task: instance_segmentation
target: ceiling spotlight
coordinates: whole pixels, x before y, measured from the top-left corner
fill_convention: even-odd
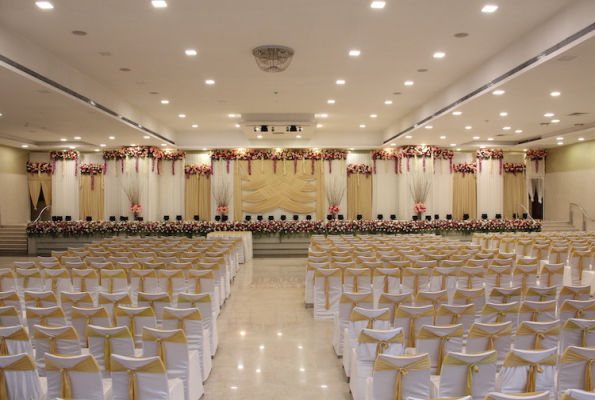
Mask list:
[[[285,71],[290,65],[294,52],[291,48],[280,46],[263,46],[253,49],[253,55],[258,66],[264,72],[276,73]]]
[[[102,147],[106,147],[106,145],[105,144],[101,144],[98,146]]]
[[[512,128],[508,126],[507,127],[503,127],[503,130],[509,130]]]
[[[493,91],[492,94],[497,95],[501,95],[505,93],[505,91],[503,90],[495,90],[497,91]]]
[[[213,80],[206,80],[205,83],[210,85],[215,84],[215,81]]]
[[[493,141],[495,139],[491,138],[486,139],[489,141]]]
[[[393,103],[392,101],[388,100],[383,103],[389,105]]]
[[[409,135],[404,137],[407,139],[409,139],[413,137]]]
[[[260,128],[259,127],[255,127],[253,128],[254,132],[259,132],[260,130]]]
[[[150,139],[150,136],[143,136],[144,139]]]
[[[73,138],[76,140],[80,140],[82,138],[78,136]]]
[[[560,141],[565,139],[562,137],[556,137],[556,140]]]
[[[465,129],[469,130],[473,128],[471,126],[467,126],[466,125]]]
[[[554,113],[547,113],[543,115],[546,117],[553,117],[554,115]]]
[[[110,136],[109,139],[113,140],[116,138],[114,136]]]
[[[324,126],[321,124],[317,124],[317,128],[320,128]]]
[[[21,147],[23,148],[27,148],[30,146],[26,145],[22,145]]]
[[[153,2],[152,0],[152,5],[156,8],[163,8],[167,7],[167,5],[166,1],[158,1],[154,0]]]
[[[457,116],[462,114],[462,112],[460,111],[456,111],[452,113],[452,115],[456,115]]]
[[[337,79],[336,84],[341,84],[339,85],[345,84],[345,80],[338,80]]]
[[[582,138],[578,138],[579,141],[584,141],[585,139],[581,137]]]
[[[371,118],[375,118],[378,116],[375,114],[370,115]]]
[[[195,50],[187,50],[186,49],[185,54],[191,56],[197,55],[197,51]]]
[[[229,114],[228,117],[233,118],[235,117],[235,114]]]
[[[320,117],[324,118],[328,117],[328,114],[321,114]]]
[[[556,144],[560,145],[563,145],[563,142],[559,142]]]
[[[436,58],[441,58],[445,57],[445,53],[443,52],[438,52],[434,53],[433,57]]]
[[[303,136],[299,135],[296,135],[296,138],[300,138]]]
[[[185,118],[187,116],[184,114],[179,114],[180,119],[181,118]]]
[[[260,138],[258,139],[262,138],[262,135],[258,135],[257,138]]]
[[[431,129],[434,127],[429,125],[424,127],[426,128],[424,129]]]
[[[501,111],[500,116],[506,116],[509,114],[506,112],[502,112]]]
[[[335,102],[335,100],[328,100],[327,103],[330,104],[334,104]]]
[[[238,128],[241,126],[238,124],[236,124],[235,127]]]
[[[476,140],[480,139],[480,137],[478,136],[474,136],[473,139]]]
[[[371,4],[371,8],[380,9],[384,8],[386,3],[385,1],[373,1]]]
[[[410,86],[414,84],[414,82],[412,81],[406,81],[405,80],[404,85]]]
[[[61,138],[60,140],[65,142],[66,141],[68,140],[65,138]]]
[[[391,143],[391,146],[396,146],[396,143]]]
[[[561,93],[559,92],[553,92],[552,91],[551,96],[557,97],[555,96],[560,96]]]
[[[50,2],[44,1],[38,1],[40,2],[36,2],[36,4],[39,8],[44,9],[52,9],[54,8],[52,4]]]
[[[161,103],[164,104],[169,104],[169,100],[161,100]]]
[[[365,126],[367,125],[363,125],[363,124],[358,127],[363,128],[367,127]]]
[[[557,123],[561,121],[560,120],[556,119],[550,121],[553,123]]]
[[[524,131],[520,130],[515,130],[515,133],[521,133]]]
[[[440,136],[440,139],[446,139],[446,136]]]
[[[262,125],[260,129],[261,132],[268,132],[268,126],[266,125]]]
[[[193,124],[192,127],[193,128],[198,128],[198,125],[197,124]]]
[[[349,50],[349,55],[352,56],[358,56],[362,53],[358,50],[351,50],[350,52]]]
[[[492,5],[486,5],[481,11],[485,13],[489,13],[494,12],[498,9],[498,6]]]

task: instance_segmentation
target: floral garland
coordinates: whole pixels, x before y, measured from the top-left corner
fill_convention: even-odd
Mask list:
[[[79,174],[78,173],[78,163],[80,155],[77,150],[67,150],[63,151],[50,151],[50,158],[52,158],[52,174],[54,174],[56,169],[56,161],[59,160],[65,161],[68,160],[75,160],[75,175]],[[62,168],[64,175],[65,173],[64,167]]]
[[[377,160],[394,160],[395,169],[394,167],[396,175],[403,171],[400,171],[401,165],[400,160],[403,156],[399,150],[387,149],[383,149],[379,150],[371,150],[371,157],[373,161],[373,172],[377,174]]]
[[[526,153],[526,158],[530,159],[531,161],[535,161],[535,172],[539,172],[539,161],[545,159],[547,155],[547,150],[545,149],[528,149]]]
[[[368,178],[370,174],[372,174],[373,170],[371,166],[368,164],[348,164],[347,167],[347,175],[349,176],[352,174],[365,174],[366,178]]]
[[[424,173],[426,170],[426,158],[433,156],[435,147],[431,146],[406,146],[399,149],[399,150],[402,155],[402,157],[406,158],[407,166],[407,171],[410,172],[410,159],[413,157],[422,157],[423,169]]]
[[[172,160],[172,174],[175,175],[175,161],[186,159],[186,153],[180,150],[173,151],[163,150],[154,146],[137,146],[135,147],[125,147],[115,150],[106,150],[103,152],[104,164],[107,172],[107,161],[112,159],[121,161],[121,171],[124,172],[124,165],[126,158],[135,158],[135,171],[139,172],[139,158],[152,158],[152,172],[154,172],[157,165],[157,173],[160,174],[160,170],[161,160]]]
[[[503,150],[493,149],[485,149],[483,148],[476,151],[476,156],[478,160],[479,171],[482,172],[482,159],[494,159],[499,160],[499,174],[502,175],[503,168],[503,164],[502,160],[504,156]]]
[[[101,164],[80,164],[79,168],[81,175],[90,175],[91,177],[91,190],[94,190],[95,184],[94,186],[95,181],[94,176],[97,174],[103,174],[107,171],[105,165]]]
[[[35,173],[39,174],[43,173],[52,174],[53,170],[53,166],[51,163],[43,162],[27,162],[27,172],[34,176]]]
[[[522,163],[505,163],[504,162],[503,167],[505,173],[512,173],[516,176],[517,172],[518,173],[524,174],[526,170],[526,165]]]
[[[453,164],[453,170],[454,172],[458,172],[463,174],[464,178],[466,174],[471,173],[476,173],[477,167],[476,163],[468,163],[464,162],[466,163],[459,163]]]
[[[211,166],[207,164],[190,164],[185,166],[185,172],[187,179],[192,175],[200,175],[208,177],[213,174],[213,170]]]
[[[434,172],[435,170],[435,163],[437,159],[449,160],[449,167],[451,175],[453,172],[453,164],[454,152],[453,150],[445,149],[434,148],[433,150],[433,154]]]

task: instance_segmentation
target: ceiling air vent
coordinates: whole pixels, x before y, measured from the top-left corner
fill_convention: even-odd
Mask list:
[[[587,112],[575,112],[567,115],[568,116],[578,116],[590,114]]]
[[[543,138],[541,137],[534,137],[536,138],[532,138],[523,140],[517,142],[517,144],[524,144],[540,140]]]

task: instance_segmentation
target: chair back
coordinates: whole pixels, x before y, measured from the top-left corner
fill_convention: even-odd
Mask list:
[[[485,352],[470,354],[458,352],[451,352],[446,355],[442,365],[439,394],[440,397],[450,398],[454,398],[468,395],[478,399],[483,399],[490,392],[495,390],[495,386],[497,367],[497,352],[493,350]]]
[[[498,355],[498,365],[502,364],[511,347],[511,339],[513,332],[513,325],[511,321],[501,323],[474,323],[470,329],[468,334],[466,350],[467,353],[475,353],[496,350]]]
[[[169,384],[166,369],[163,363],[159,357],[137,358],[111,354],[112,400],[169,400]]]
[[[82,398],[92,400],[104,400],[104,395],[102,377],[99,365],[93,356],[89,354],[72,356],[67,357],[62,355],[46,354],[45,359],[45,367],[47,376],[48,390],[48,399],[62,398],[69,399],[73,399]]]
[[[545,322],[521,321],[519,318],[519,323],[515,338],[514,349],[535,350],[547,349],[555,347],[557,348],[559,344],[561,325],[559,320]]]
[[[43,398],[38,374],[35,363],[31,356],[27,353],[19,353],[19,354],[0,356],[0,374],[4,377],[0,382],[0,397],[4,400],[39,399]]]
[[[426,353],[407,356],[405,355],[394,356],[381,354],[377,357],[373,367],[372,398],[375,400],[396,400],[406,399],[409,397],[416,397],[426,399],[431,398],[430,393],[430,356]]]
[[[111,354],[117,354],[130,357],[134,357],[135,353],[135,347],[134,340],[129,329],[125,326],[113,327],[108,327],[89,325],[86,332],[89,344],[89,353],[93,355],[97,361],[99,365],[104,377],[110,377],[110,369]]]
[[[556,398],[555,386],[556,380],[556,374],[558,359],[557,348],[542,350],[528,350],[512,349],[505,358],[502,369],[499,376],[499,382],[501,382],[501,386],[496,388],[505,393],[524,393],[545,391],[549,392],[552,398]]]
[[[560,352],[563,353],[568,346],[587,347],[595,347],[595,320],[580,319],[574,318],[568,318],[563,324],[561,341],[560,342]]]
[[[81,355],[81,348],[78,334],[72,326],[48,326],[34,325],[33,330],[33,336],[35,343],[35,359],[40,377],[45,375],[45,357],[46,353],[60,355]]]
[[[0,356],[11,355],[23,353],[27,353],[32,357],[34,356],[33,349],[29,335],[26,329],[21,325],[17,325],[13,326],[0,326]]]

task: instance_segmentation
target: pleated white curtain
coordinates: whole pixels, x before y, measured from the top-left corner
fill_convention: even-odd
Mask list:
[[[158,192],[159,204],[158,202],[159,216],[169,215],[170,220],[175,220],[176,216],[180,215],[184,220],[184,191],[185,189],[184,160],[178,160],[176,161],[163,161],[161,175],[158,176],[157,183],[159,188]],[[172,172],[172,163],[175,163],[175,176]]]
[[[79,220],[79,185],[78,174],[75,175],[77,162],[73,160],[57,160],[54,173],[52,177],[52,206],[51,210],[52,216],[71,216],[72,220]]]
[[[434,219],[434,215],[438,214],[440,219],[445,219],[447,214],[452,214],[453,204],[453,179],[450,167],[450,160],[436,159],[433,165],[433,185],[430,195],[432,200],[431,203],[432,205],[431,214],[427,213],[426,215],[431,215]]]
[[[414,208],[415,202],[411,193],[412,185],[416,180],[422,179],[422,176],[428,178],[431,183],[430,189],[425,202],[427,212],[422,216],[431,215],[433,219],[435,204],[436,200],[433,195],[434,181],[435,180],[432,169],[432,159],[426,156],[424,169],[424,159],[421,157],[410,157],[409,160],[404,157],[401,161],[401,169],[403,173],[398,175],[399,201],[399,208],[398,219],[409,220],[416,214]]]
[[[229,161],[229,171],[227,168],[227,161],[223,160],[214,160],[213,165],[214,174],[211,178],[211,192],[213,196],[211,200],[211,220],[214,220],[215,215],[217,215],[216,208],[218,207],[214,197],[215,192],[221,187],[227,186],[231,196],[229,204],[227,204],[229,210],[228,215],[231,221],[233,220],[235,213],[234,199],[235,193],[234,186],[236,169],[237,167],[235,161]],[[254,161],[252,167],[255,168],[258,162]]]
[[[373,180],[373,202],[372,215],[374,219],[379,214],[383,214],[384,219],[389,219],[391,214],[395,214],[399,220],[399,176],[395,172],[395,160],[376,160],[376,174],[372,174]],[[373,161],[369,162],[373,165]]]
[[[477,159],[478,166],[477,169],[477,208],[478,218],[482,218],[482,214],[487,214],[488,219],[494,219],[496,214],[503,214],[503,177],[500,173],[500,160],[492,159],[483,159],[481,162],[481,171],[479,165],[479,159]]]
[[[533,161],[529,159],[525,160],[527,167],[526,173],[527,181],[527,192],[532,202],[536,196],[539,203],[541,203],[544,196],[545,182],[545,159],[536,161]]]

